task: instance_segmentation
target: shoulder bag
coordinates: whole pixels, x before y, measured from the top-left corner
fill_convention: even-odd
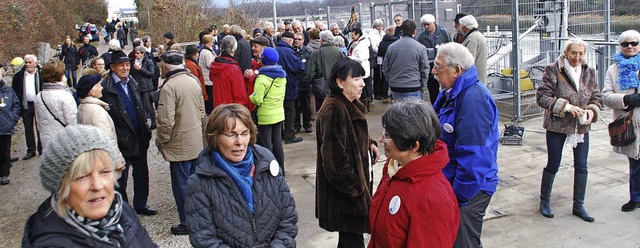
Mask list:
[[[68,126],[65,124],[59,119],[55,116],[47,105],[43,98],[42,92],[40,95],[41,101],[42,99],[43,104],[46,108],[48,112],[52,115],[55,120],[64,127]]]
[[[317,49],[319,53],[320,67],[320,75],[319,77],[312,80],[312,93],[317,97],[323,99],[328,95],[329,95],[329,92],[326,81],[324,77],[325,71],[323,60],[322,48]]]
[[[251,112],[251,117],[254,124],[258,125],[258,110],[260,106],[261,105],[258,105],[254,107],[254,108]],[[264,101],[264,100],[268,94],[276,78],[273,78],[273,79],[268,89],[265,93],[263,97],[263,103]]]
[[[612,122],[608,124],[608,130],[610,138],[610,145],[620,147],[626,146],[633,143],[636,139],[635,128],[633,124],[633,115],[634,109],[632,108],[627,116],[621,116]],[[634,93],[637,93],[637,89],[636,89]]]

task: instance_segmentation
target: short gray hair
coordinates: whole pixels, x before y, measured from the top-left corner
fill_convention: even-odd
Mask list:
[[[405,151],[414,148],[417,142],[419,143],[418,148],[418,152],[423,155],[433,152],[436,141],[441,135],[441,129],[439,120],[432,106],[428,103],[422,100],[413,98],[408,98],[396,102],[386,111],[382,117],[382,124],[389,137],[393,140],[398,150]]]
[[[330,30],[334,28],[335,28],[339,29],[339,25],[336,23],[332,23],[329,28]]]
[[[270,22],[265,22],[264,25],[264,29],[273,28],[274,28],[274,24]]]
[[[618,44],[630,39],[635,39],[636,41],[640,41],[640,33],[636,30],[628,30],[621,33],[618,39]]]
[[[461,18],[460,18],[459,22],[462,26],[470,29],[474,28],[478,28],[479,25],[477,21],[473,15],[468,15]]]
[[[345,47],[344,39],[343,38],[339,36],[335,36],[332,41],[334,46],[341,47]]]
[[[231,25],[229,30],[229,34],[234,35],[242,35],[242,28],[238,25]]]
[[[320,32],[320,37],[321,41],[325,42],[326,43],[332,43],[334,37],[331,31],[327,30],[324,30]]]
[[[230,35],[228,35],[224,37],[220,43],[220,46],[221,54],[226,55],[230,55],[230,54],[235,52],[237,48],[237,41],[234,36]]]
[[[439,47],[438,52],[436,58],[442,57],[446,64],[446,65],[453,66],[458,65],[465,71],[474,66],[475,62],[474,57],[466,47],[460,44],[453,42],[449,42]]]
[[[427,23],[435,23],[435,17],[431,14],[426,14],[424,15],[420,18],[420,20],[422,25],[425,25]]]
[[[147,35],[146,35],[142,37],[142,42],[145,43],[149,41],[150,39],[151,41],[151,37]]]
[[[144,46],[136,46],[134,50],[143,53],[141,54],[145,54],[146,52],[146,50]]]
[[[285,24],[280,22],[279,24],[278,22],[278,29],[285,29]]]
[[[381,27],[385,24],[384,23],[382,19],[378,19],[374,20],[372,27],[372,28],[376,29],[375,28]]]
[[[32,54],[26,54],[23,59],[26,60],[30,58],[31,59],[33,59],[34,63],[37,63],[38,61],[37,56],[36,56]]]

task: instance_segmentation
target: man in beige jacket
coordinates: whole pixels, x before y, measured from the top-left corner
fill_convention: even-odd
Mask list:
[[[188,177],[195,171],[195,160],[203,148],[202,127],[202,119],[204,115],[204,103],[200,83],[184,67],[184,57],[182,53],[177,51],[169,51],[160,56],[164,63],[162,71],[166,73],[164,82],[160,87],[157,115],[157,134],[156,143],[165,160],[170,162],[171,181],[173,193],[177,207],[180,221],[178,225],[171,226],[170,232],[175,235],[187,235],[188,231],[186,226],[185,207],[186,187]]]

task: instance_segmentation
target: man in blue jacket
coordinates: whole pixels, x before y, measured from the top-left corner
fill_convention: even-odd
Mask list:
[[[478,72],[474,64],[474,59],[470,52],[461,45],[451,42],[439,47],[432,72],[444,90],[439,95],[435,103],[434,108],[437,113],[443,130],[441,140],[447,144],[450,160],[443,170],[444,175],[450,182],[457,197],[460,213],[460,224],[456,241],[453,247],[483,247],[480,238],[482,230],[483,217],[493,194],[495,193],[498,182],[497,152],[499,139],[498,132],[498,114],[496,105],[489,91],[478,78]]]
[[[298,96],[298,87],[300,79],[299,77],[305,72],[305,65],[294,51],[292,46],[294,38],[294,34],[290,32],[284,32],[281,39],[277,44],[276,49],[279,56],[278,64],[283,67],[286,73],[286,90],[284,104],[285,113],[284,134],[285,144],[296,143],[302,141],[303,137],[295,137],[295,128],[294,128],[296,108],[295,107],[295,100]]]

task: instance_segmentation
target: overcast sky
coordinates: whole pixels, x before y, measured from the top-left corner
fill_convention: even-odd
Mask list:
[[[133,8],[135,7],[134,2],[133,0],[107,0],[108,3],[109,1],[109,8]]]

